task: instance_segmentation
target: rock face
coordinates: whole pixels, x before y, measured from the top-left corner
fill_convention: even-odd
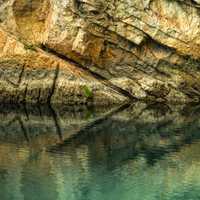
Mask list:
[[[40,49],[25,43],[19,42],[18,39],[11,36],[0,29],[0,37],[3,45],[0,48],[0,102],[17,103],[37,103],[41,104],[50,103],[59,104],[59,103],[72,105],[77,104],[103,104],[122,103],[128,99],[114,89],[107,86],[105,81],[101,81],[92,76],[89,72],[79,69],[75,65],[58,58]]]
[[[170,102],[177,103],[200,102],[200,70],[199,66],[200,54],[200,2],[196,0],[192,1],[178,0],[106,0],[31,0],[0,0],[0,64],[1,76],[0,81],[1,101],[17,102],[44,103],[48,102],[72,104],[81,103],[92,103],[99,104],[122,103],[132,99],[157,102]]]

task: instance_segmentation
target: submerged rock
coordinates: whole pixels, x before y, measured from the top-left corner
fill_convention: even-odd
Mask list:
[[[133,1],[125,0],[95,0],[35,0],[31,1],[19,0],[6,0],[0,2],[0,52],[1,74],[1,101],[7,101],[16,102],[21,101],[42,103],[51,102],[71,104],[92,102],[98,104],[122,103],[134,99],[157,102],[170,102],[177,103],[200,102],[200,71],[199,67],[200,51],[200,17],[199,12],[200,6],[198,1],[166,0],[137,0]],[[90,93],[92,98],[88,98],[84,88]],[[19,81],[21,86],[16,88],[12,84],[19,85]],[[26,72],[31,75],[27,78]],[[31,84],[26,85],[31,79]]]

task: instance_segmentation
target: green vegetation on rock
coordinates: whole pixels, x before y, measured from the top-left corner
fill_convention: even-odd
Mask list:
[[[85,97],[90,98],[94,97],[93,96],[93,93],[91,89],[92,88],[87,87],[89,86],[84,85],[83,88],[83,92]]]

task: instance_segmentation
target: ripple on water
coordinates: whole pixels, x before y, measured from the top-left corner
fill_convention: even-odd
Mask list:
[[[100,200],[162,200],[200,200],[200,153],[199,116],[197,111],[194,115],[188,115],[188,107],[186,116],[180,108],[162,111],[162,115],[155,114],[157,110],[145,108],[143,104],[142,109],[133,106],[123,109],[90,110],[91,115],[84,118],[86,110],[73,111],[62,110],[61,114],[49,111],[42,109],[38,112],[31,112],[27,114],[22,111],[12,109],[8,111],[0,111],[0,196],[2,200],[20,200],[24,199],[33,200]]]

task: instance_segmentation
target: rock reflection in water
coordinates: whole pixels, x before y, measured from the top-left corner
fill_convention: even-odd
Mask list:
[[[77,110],[67,108],[27,107],[9,108],[1,107],[0,116],[0,194],[3,199],[40,199],[44,200],[59,199],[81,200],[94,199],[147,199],[151,200],[164,199],[199,199],[200,189],[200,176],[198,172],[200,168],[200,136],[199,132],[200,122],[198,107],[184,107],[160,105],[148,105],[141,103],[128,106],[126,105],[120,108],[105,108],[98,109],[74,108]]]

